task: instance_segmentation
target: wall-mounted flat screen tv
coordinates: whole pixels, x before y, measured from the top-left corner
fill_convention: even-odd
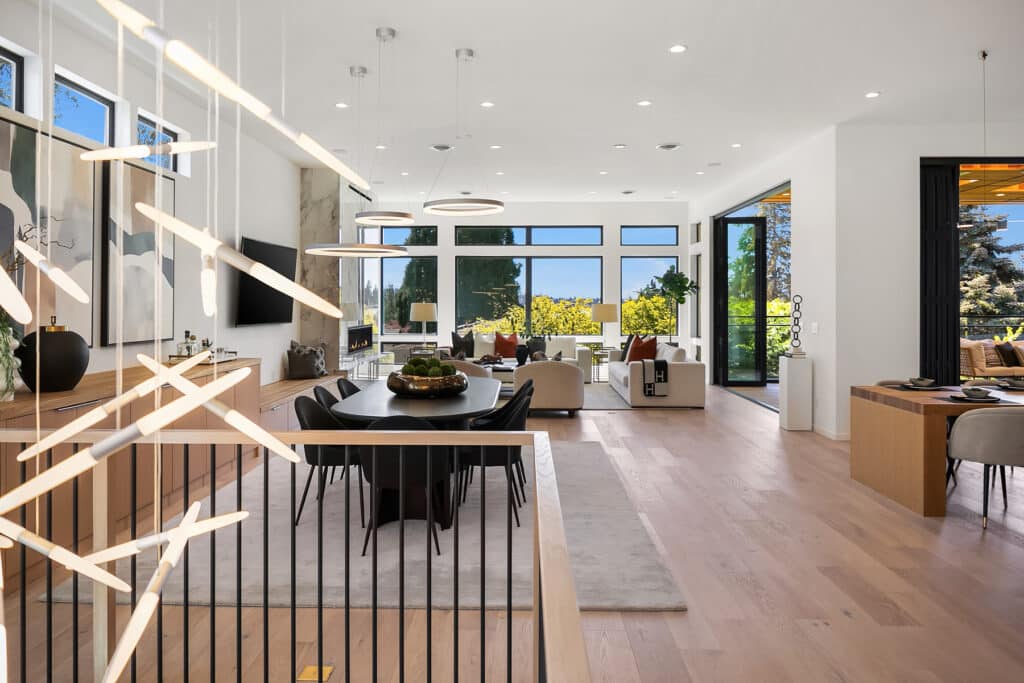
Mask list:
[[[370,349],[373,345],[373,340],[372,325],[356,325],[348,327],[348,353],[358,353]]]
[[[293,299],[246,274],[239,273],[236,326],[293,322]],[[243,237],[241,243],[241,252],[250,258],[267,266],[290,280],[294,280],[296,271],[297,252],[295,248]]]

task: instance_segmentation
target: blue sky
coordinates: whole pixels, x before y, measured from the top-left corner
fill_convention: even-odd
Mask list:
[[[677,266],[677,257],[631,257],[623,258],[621,267],[622,277],[622,298],[634,298],[639,290],[648,284],[653,276],[660,276],[672,266]]]
[[[65,129],[104,144],[108,144],[109,126],[107,106],[76,90],[72,90],[62,83],[57,81],[54,92],[54,125]]]
[[[1005,204],[985,205],[986,213],[991,216],[1002,215],[1007,215],[1007,230],[995,233],[1001,243],[1024,243],[1024,203],[1020,204]],[[1017,253],[1016,260],[1024,266],[1024,253]]]

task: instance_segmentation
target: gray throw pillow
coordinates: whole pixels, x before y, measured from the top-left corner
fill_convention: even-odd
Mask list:
[[[327,375],[326,364],[326,344],[320,344],[316,346],[303,345],[293,340],[288,351],[289,365],[289,379],[305,379],[321,377]]]

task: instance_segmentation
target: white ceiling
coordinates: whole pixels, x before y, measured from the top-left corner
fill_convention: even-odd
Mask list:
[[[384,201],[418,203],[431,188],[444,156],[428,147],[439,142],[457,144],[432,196],[467,190],[513,201],[619,201],[627,188],[637,201],[684,200],[724,182],[830,124],[848,121],[980,122],[980,47],[989,49],[989,120],[1024,121],[1024,94],[1019,75],[1024,69],[1024,3],[1020,0],[646,0],[523,0],[513,3],[484,0],[391,0],[387,2],[246,0],[242,2],[243,85],[278,110],[281,102],[282,25],[286,25],[286,119],[330,147],[348,150],[340,157],[378,185],[373,188]],[[204,52],[214,25],[221,43],[221,66],[234,74],[235,2],[231,0],[178,0],[166,3],[166,30]],[[469,140],[454,140],[455,47],[470,47],[477,51],[466,92]],[[393,26],[399,35],[390,52],[396,67],[385,71],[384,108],[376,108],[377,26]],[[65,7],[113,30],[113,20],[89,0],[62,0]],[[359,108],[349,65],[364,64],[370,69]],[[246,131],[269,140],[278,134],[249,118]],[[128,0],[131,5],[155,18],[158,0]],[[663,141],[682,144],[674,153],[654,149]],[[389,149],[375,151],[378,124]],[[668,53],[675,42],[689,46],[684,54]],[[870,101],[863,94],[874,89],[884,94]],[[363,112],[362,137],[357,139],[359,109]],[[497,104],[489,110],[478,107],[485,98]],[[624,152],[611,149],[614,142],[630,145]],[[341,111],[333,105],[341,99],[352,106]],[[643,98],[654,103],[648,108],[635,106]],[[296,161],[310,161],[296,150]]]

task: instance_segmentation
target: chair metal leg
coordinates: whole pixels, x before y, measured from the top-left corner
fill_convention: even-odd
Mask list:
[[[366,532],[364,538],[364,543],[362,548],[361,555],[365,557],[366,551],[370,538],[372,529],[373,529],[377,522],[380,504],[381,504],[381,489],[375,489],[374,499],[375,503],[371,511],[369,523],[366,526]]]
[[[439,511],[438,507],[435,503],[435,499],[433,493],[433,486],[429,487],[428,499],[427,503],[435,513],[433,522],[431,525],[431,529],[434,540],[437,555],[440,556],[439,537],[438,539],[437,528],[438,524],[436,520]]]
[[[511,485],[516,504],[512,506],[513,513],[515,518],[516,526],[521,527],[518,512],[519,505],[518,493],[516,492],[517,486],[515,471],[510,471],[506,465],[506,475]]]
[[[363,479],[362,468],[361,464],[357,466],[358,468],[358,473],[357,475],[359,483],[360,516],[361,526],[365,528],[366,524],[364,508]]]
[[[990,465],[983,465],[983,529],[987,529],[989,491],[989,475]]]
[[[954,487],[958,484],[954,467],[954,463],[953,459],[947,456],[946,478],[946,486],[948,487],[951,477],[954,482]]]
[[[1005,466],[999,466],[1000,472],[1001,484],[1002,492],[1004,503],[1004,508],[1008,507],[1007,501],[1006,478],[1006,471]]]
[[[317,500],[321,499],[326,490],[328,473],[327,468],[320,468],[322,471],[319,478],[320,480],[320,487],[317,496]]]
[[[304,488],[304,489],[294,523],[297,526],[301,517],[301,515],[307,496],[315,468],[311,466],[309,472]]]
[[[525,503],[527,499],[526,498],[525,489],[527,482],[525,474],[525,470],[521,459],[516,463],[519,471],[520,479],[519,478],[520,488],[520,493],[523,503]]]

